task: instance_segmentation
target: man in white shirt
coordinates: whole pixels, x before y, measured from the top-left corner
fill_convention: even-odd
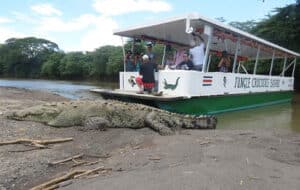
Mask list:
[[[194,33],[191,34],[194,36],[194,39],[196,46],[195,46],[192,48],[190,50],[191,59],[194,65],[194,70],[202,71],[203,64],[205,53],[205,45],[204,41],[201,37],[200,35],[197,35]]]

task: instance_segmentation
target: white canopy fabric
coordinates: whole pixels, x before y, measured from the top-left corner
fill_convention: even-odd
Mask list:
[[[192,27],[194,32],[199,32],[206,44],[208,40],[208,36],[203,32],[205,24],[213,27],[213,35],[210,50],[212,51],[221,52],[225,50],[230,54],[234,55],[236,51],[237,40],[240,40],[240,48],[238,48],[238,55],[244,57],[251,59],[255,59],[257,55],[258,47],[260,47],[259,59],[268,59],[272,58],[273,50],[275,50],[275,58],[290,57],[300,57],[300,54],[277,45],[235,28],[214,20],[206,18],[197,14],[190,14],[187,15],[145,25],[138,26],[116,31],[114,34],[116,35],[133,38],[148,40],[180,46],[192,47],[194,42],[192,34],[185,31],[189,29],[187,26],[187,21],[190,21],[190,27]]]

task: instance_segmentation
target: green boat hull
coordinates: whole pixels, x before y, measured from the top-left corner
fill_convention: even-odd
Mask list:
[[[282,91],[280,92],[254,93],[248,94],[231,95],[213,96],[207,96],[181,100],[171,101],[155,101],[156,107],[173,112],[179,113],[199,115],[202,114],[215,114],[225,112],[254,108],[258,107],[291,102],[293,94],[293,91]]]

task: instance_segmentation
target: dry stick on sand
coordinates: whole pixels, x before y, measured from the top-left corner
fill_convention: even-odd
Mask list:
[[[161,158],[159,157],[150,157],[149,160],[155,160],[153,161],[157,160],[161,160]]]
[[[49,163],[51,165],[55,165],[70,161],[75,160],[75,159],[83,157],[83,154],[80,154],[73,156],[62,160],[56,161]]]
[[[14,153],[25,152],[36,150],[41,149],[36,147],[34,148],[23,150],[9,150],[8,152]]]
[[[89,175],[95,172],[102,171],[102,173],[105,173],[109,171],[112,171],[112,168],[104,168],[104,166],[100,166],[100,167],[90,170],[76,170],[68,173],[60,177],[56,178],[53,179],[40,185],[34,187],[30,190],[46,190],[44,189],[50,190],[58,188],[62,182],[72,179],[76,179],[81,177]]]
[[[49,187],[42,189],[45,190],[52,190],[57,189],[63,187],[65,187],[72,184],[72,181],[64,181],[66,182],[62,182],[58,184],[53,185]]]
[[[82,166],[80,165],[88,166],[96,164],[102,161],[102,159],[99,159],[99,160],[92,162],[84,161],[76,163],[73,165],[71,166],[73,167]]]
[[[105,166],[101,166],[99,167],[98,167],[94,169],[85,171],[84,173],[79,174],[75,176],[74,175],[74,179],[81,178],[79,177],[85,176],[98,171],[101,170],[105,170],[104,167]]]
[[[98,158],[102,159],[106,159],[111,157],[113,155],[108,154],[102,155],[88,154],[85,154],[85,156],[90,157]]]
[[[88,161],[79,161],[71,160],[76,164],[74,164],[70,167],[74,167],[72,168],[76,167],[81,166],[88,163]]]
[[[71,172],[70,172],[62,176],[51,180],[40,185],[34,187],[30,190],[37,190],[52,189],[56,187],[57,187],[58,184],[64,181],[71,179],[75,176],[86,172],[85,170],[76,170]]]
[[[24,139],[19,139],[11,141],[8,141],[0,142],[0,146],[14,144],[29,144],[39,148],[46,148],[46,146],[44,145],[59,143],[71,141],[74,139],[72,138],[61,138],[63,139],[58,139],[44,140],[40,140]]]
[[[102,161],[102,159],[99,159],[99,160],[92,162],[85,163],[84,166],[88,166],[96,164]]]
[[[113,168],[104,168],[104,166],[99,166],[101,167],[98,167],[94,169],[85,171],[84,173],[79,174],[75,176],[74,175],[74,179],[77,179],[84,176],[87,176],[93,173],[100,171],[103,173],[105,173],[113,170],[111,169]]]
[[[70,157],[67,158],[62,160],[51,162],[49,164],[50,166],[54,166],[55,165],[64,163],[70,161],[71,161],[75,163],[71,166],[73,167],[82,166],[80,165],[88,166],[96,164],[102,161],[102,159],[99,159],[93,162],[89,162],[84,160],[80,161],[78,161],[75,159],[81,158],[85,155],[83,154],[80,154]]]

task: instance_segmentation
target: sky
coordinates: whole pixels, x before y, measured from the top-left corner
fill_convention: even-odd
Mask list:
[[[1,0],[0,13],[0,43],[4,43],[8,38],[15,37],[19,38],[32,36],[47,39],[58,44],[61,49],[67,52],[72,51],[92,51],[96,48],[106,45],[121,45],[120,37],[113,35],[113,31],[120,29],[145,23],[164,19],[195,12],[199,14],[213,19],[222,17],[228,22],[254,20],[259,21],[263,19],[278,7],[283,7],[296,1],[294,0],[194,0]]]

